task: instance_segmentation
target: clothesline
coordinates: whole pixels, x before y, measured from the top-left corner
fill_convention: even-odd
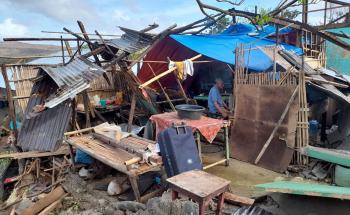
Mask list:
[[[158,63],[165,64],[169,64],[169,61],[150,61],[138,60],[140,61],[134,60],[126,60],[124,61],[131,62],[136,62],[151,63]],[[216,62],[214,61],[193,61],[194,65],[196,63],[207,63]]]

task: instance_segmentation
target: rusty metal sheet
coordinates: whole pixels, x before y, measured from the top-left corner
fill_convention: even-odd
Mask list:
[[[58,149],[62,142],[63,136],[67,128],[72,111],[70,104],[70,99],[60,104],[53,108],[51,108],[39,113],[33,114],[33,107],[37,105],[42,105],[45,99],[50,94],[56,91],[58,87],[52,79],[47,76],[42,80],[35,83],[33,87],[30,99],[29,99],[21,129],[20,129],[18,137],[18,145],[21,146],[23,151],[54,151]]]
[[[233,124],[231,128],[231,136],[230,141],[232,157],[243,161],[253,163],[277,123],[295,88],[295,86],[288,87],[284,86],[269,86],[247,85],[238,85],[236,93],[237,97],[236,101],[235,116]],[[285,171],[291,160],[294,152],[293,148],[295,144],[295,136],[297,120],[298,106],[298,96],[292,104],[287,115],[278,130],[270,145],[257,165],[279,172]]]
[[[121,30],[125,32],[122,36],[121,38],[109,40],[110,41],[106,41],[106,44],[129,53],[133,53],[138,51],[148,46],[152,43],[154,36],[150,34],[133,30],[131,29],[120,27]]]
[[[80,58],[76,58],[68,64],[54,67],[50,66],[46,66],[40,67],[40,73],[44,72],[51,77],[54,81],[59,87],[59,90],[50,95],[51,96],[45,100],[45,107],[52,108],[65,101],[69,99],[73,98],[79,93],[90,87],[89,83],[95,79],[103,75],[105,71],[100,67],[94,64],[86,59]]]

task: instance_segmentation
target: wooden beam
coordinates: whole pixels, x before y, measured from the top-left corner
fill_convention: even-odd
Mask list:
[[[91,127],[90,114],[89,103],[90,103],[87,91],[85,89],[82,93],[83,99],[84,108],[85,116],[85,126],[86,128],[90,128]]]
[[[350,7],[350,3],[338,0],[323,0],[323,1],[327,2],[341,5]]]
[[[132,125],[135,112],[136,104],[136,97],[135,93],[133,93],[131,101],[129,116],[128,121],[127,132],[129,132],[130,133],[132,129]]]
[[[19,152],[6,154],[2,154],[0,155],[0,159],[6,158],[15,159],[34,158],[43,157],[47,157],[52,156],[69,154],[69,149],[66,147],[62,147],[57,150],[58,151],[52,152],[38,152],[34,151],[26,152]]]
[[[63,41],[61,40],[66,41],[75,41],[78,39],[74,38],[31,38],[27,37],[29,38],[3,38],[3,41]],[[93,40],[98,40],[96,39],[90,39]]]
[[[37,214],[41,211],[46,207],[50,205],[54,202],[59,199],[66,194],[62,186],[60,186],[56,188],[51,192],[44,197],[46,198],[43,198],[38,201],[32,206],[25,209],[21,214],[22,215],[33,215]]]
[[[89,37],[86,32],[84,24],[80,21],[78,20],[77,22],[80,29],[83,34],[84,37],[86,41],[89,41],[88,44],[87,42],[89,48],[91,52],[93,52],[95,48],[96,48],[94,44],[90,42],[90,38]],[[102,65],[97,55],[98,54],[94,54],[91,56],[93,56],[95,61],[98,66],[102,66]],[[110,87],[111,85],[111,83],[108,77],[104,72],[103,75],[103,76],[106,81],[107,82]]]
[[[17,140],[17,129],[16,116],[14,102],[12,96],[12,92],[7,73],[7,69],[6,65],[3,64],[1,68],[2,72],[2,74],[5,84],[7,99],[9,106],[9,114],[11,121],[12,119],[13,127],[13,131],[16,138]]]
[[[225,192],[224,195],[224,199],[226,202],[241,206],[250,206],[254,204],[255,200],[250,198],[239,196],[229,192]]]

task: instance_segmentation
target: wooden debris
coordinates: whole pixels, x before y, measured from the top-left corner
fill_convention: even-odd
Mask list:
[[[237,205],[244,206],[250,206],[254,204],[255,200],[250,198],[239,196],[229,192],[225,192],[224,194],[224,198],[226,202]]]
[[[64,146],[54,152],[39,152],[35,151],[25,152],[12,153],[6,154],[2,154],[0,155],[0,159],[5,158],[17,159],[32,158],[46,157],[60,155],[68,155],[69,153],[69,148]]]
[[[64,195],[54,202],[47,207],[38,214],[39,215],[49,215],[50,213],[51,212],[61,205],[62,199],[68,195],[69,194],[64,194]]]
[[[65,195],[66,193],[63,188],[64,187],[60,186],[56,188],[51,192],[37,202],[31,207],[28,208],[22,212],[22,215],[35,215],[39,213],[39,212],[59,199]]]

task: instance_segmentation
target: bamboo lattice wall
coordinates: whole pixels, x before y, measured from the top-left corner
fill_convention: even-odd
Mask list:
[[[20,109],[21,109],[22,113],[24,113],[30,96],[33,85],[32,79],[36,77],[37,77],[38,71],[38,70],[37,66],[23,65],[20,66],[14,66],[10,67],[10,69],[12,73],[12,79],[11,79],[14,83],[15,88],[16,92],[16,95]]]

